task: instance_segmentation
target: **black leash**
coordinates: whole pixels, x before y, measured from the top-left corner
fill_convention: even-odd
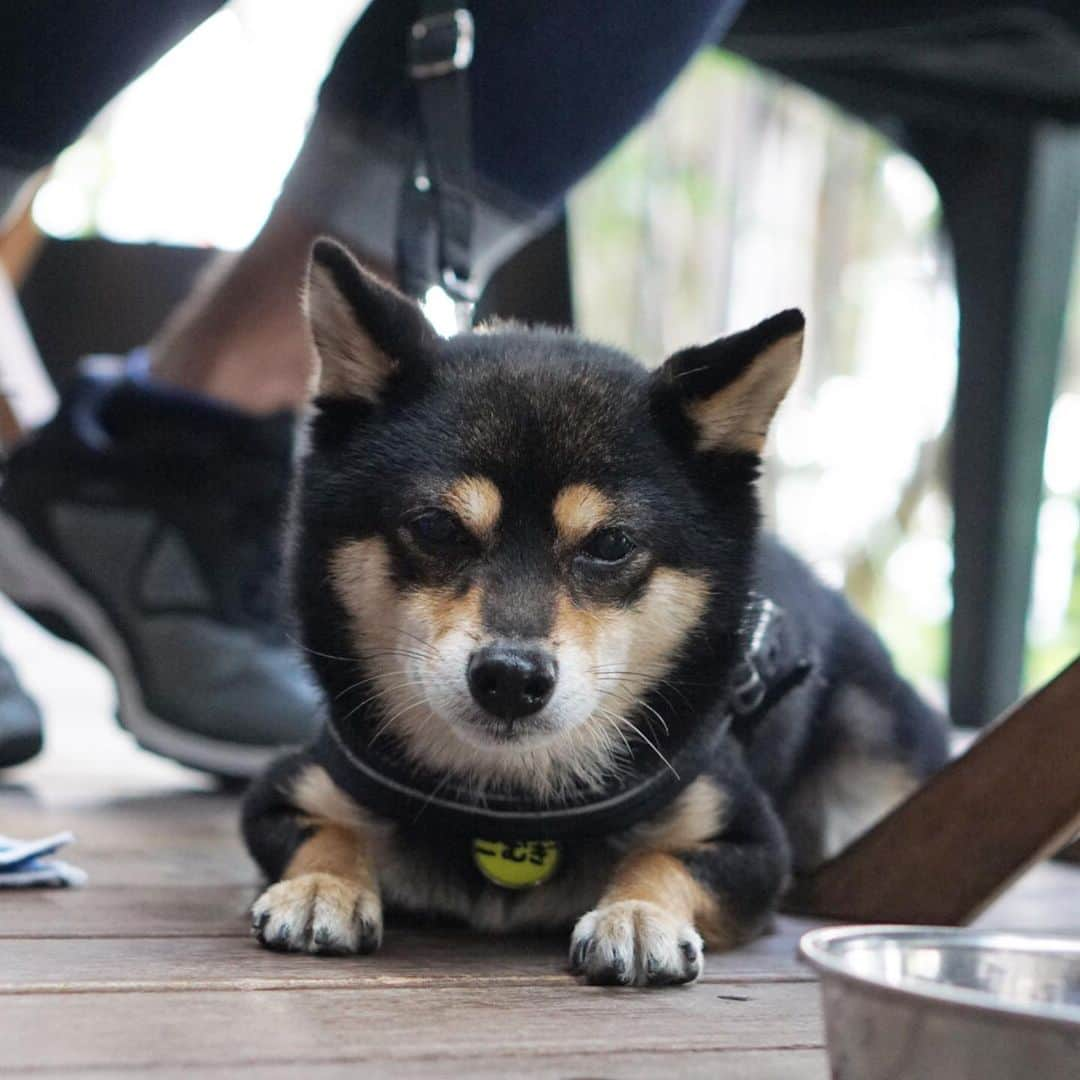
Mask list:
[[[455,303],[459,331],[470,327],[477,294],[472,280],[473,186],[471,140],[471,112],[468,74],[474,51],[474,23],[469,9],[440,0],[418,0],[418,19],[409,27],[408,72],[415,90],[419,117],[419,151],[411,173],[403,182],[397,228],[397,266],[401,288],[420,301],[434,284],[440,286]]]

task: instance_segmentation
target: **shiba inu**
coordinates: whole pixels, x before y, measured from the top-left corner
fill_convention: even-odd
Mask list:
[[[562,332],[509,325],[440,340],[415,304],[362,269],[342,247],[320,240],[313,253],[305,302],[318,369],[314,416],[294,498],[291,564],[302,642],[326,696],[330,719],[316,744],[280,760],[247,796],[243,825],[250,850],[272,883],[253,906],[254,933],[269,948],[322,953],[370,953],[381,941],[384,908],[449,916],[484,931],[567,927],[571,969],[591,982],[634,985],[688,983],[703,971],[703,948],[729,949],[765,929],[794,869],[812,866],[868,825],[945,759],[943,724],[897,674],[875,634],[795,557],[761,533],[755,484],[767,429],[799,366],[804,317],[788,310],[742,333],[679,352],[653,372],[621,353]]]

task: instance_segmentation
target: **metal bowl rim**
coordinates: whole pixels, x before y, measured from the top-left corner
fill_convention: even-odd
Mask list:
[[[1080,954],[1080,937],[1056,935],[1038,931],[985,931],[920,926],[876,925],[828,927],[807,931],[799,940],[799,954],[820,974],[884,996],[909,1001],[914,998],[953,1009],[986,1015],[1003,1014],[1060,1027],[1074,1028],[1080,1024],[1080,1006],[1047,1004],[1025,1006],[995,998],[992,994],[941,983],[906,978],[895,984],[877,976],[853,973],[828,947],[834,943],[863,938],[873,938],[939,947],[992,948],[1004,951],[1038,951]]]

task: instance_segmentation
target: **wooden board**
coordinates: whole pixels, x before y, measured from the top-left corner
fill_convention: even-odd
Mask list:
[[[0,1013],[0,1037],[6,1068],[103,1068],[121,1061],[127,1069],[170,1063],[194,1068],[221,1064],[428,1059],[443,1060],[448,1076],[468,1072],[468,1063],[494,1055],[513,1056],[566,1052],[599,1055],[613,1050],[687,1054],[703,1051],[791,1047],[804,1050],[822,1047],[823,1033],[816,988],[803,984],[711,984],[656,993],[581,987],[567,982],[561,986],[456,983],[441,987],[380,987],[233,992],[212,990],[194,992],[21,994],[4,998]]]
[[[681,1080],[826,1080],[829,1071],[822,1051],[788,1048],[784,1050],[719,1051],[711,1050],[678,1053],[670,1051],[612,1050],[598,1054],[576,1053],[531,1053],[527,1056],[495,1051],[468,1061],[467,1075],[474,1080],[505,1080],[509,1076],[535,1080],[566,1080],[572,1078],[604,1076],[605,1080],[651,1080],[674,1069]],[[320,1063],[244,1064],[243,1080],[296,1080],[298,1075],[311,1080],[356,1080],[359,1074],[367,1080],[428,1080],[464,1072],[451,1073],[461,1063],[436,1059],[380,1061],[369,1058]],[[26,1076],[38,1080],[71,1080],[72,1072],[65,1069],[27,1070],[6,1068],[4,1076]],[[186,1067],[152,1066],[138,1070],[158,1080],[189,1080],[194,1071]],[[200,1065],[196,1074],[206,1080],[236,1080],[236,1066]]]
[[[489,938],[465,932],[406,929],[389,930],[382,949],[375,956],[352,958],[314,957],[269,953],[248,937],[14,938],[0,941],[0,994],[67,990],[186,989],[197,987],[271,988],[275,986],[400,986],[491,981],[497,983],[576,986],[566,971],[567,942],[564,936]],[[790,931],[727,954],[709,955],[705,982],[811,982],[814,976],[796,957],[797,934]]]

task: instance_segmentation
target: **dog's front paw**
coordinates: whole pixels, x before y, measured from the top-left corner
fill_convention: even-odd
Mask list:
[[[570,965],[572,973],[582,975],[591,984],[653,986],[689,983],[697,979],[703,971],[703,941],[692,925],[682,922],[661,907],[648,901],[626,900],[603,906],[584,915],[576,925],[571,938]]]
[[[326,955],[339,955],[374,952],[382,941],[381,900],[371,889],[328,873],[310,873],[276,883],[263,892],[252,906],[253,932],[263,946],[280,951],[297,951]]]

